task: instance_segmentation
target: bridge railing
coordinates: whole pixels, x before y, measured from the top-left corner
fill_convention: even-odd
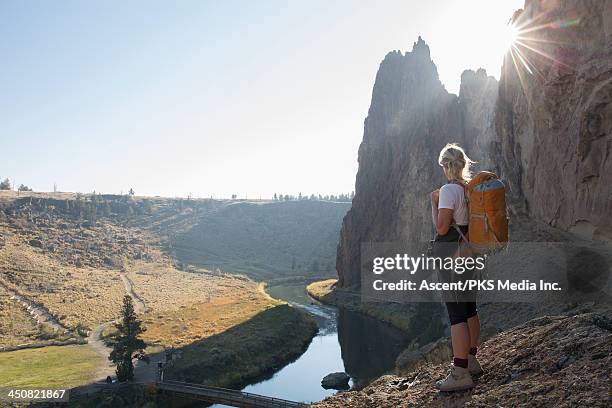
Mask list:
[[[265,396],[246,392],[218,387],[169,380],[165,380],[157,383],[158,387],[165,390],[188,393],[221,400],[227,401],[246,402],[257,403],[257,406],[266,407],[298,407],[302,408],[309,407],[309,404],[301,403],[274,397]]]

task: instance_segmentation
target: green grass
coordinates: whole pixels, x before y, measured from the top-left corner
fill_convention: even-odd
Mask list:
[[[0,386],[31,387],[52,387],[56,388],[73,387],[91,382],[94,378],[96,370],[101,362],[101,357],[87,345],[77,345],[73,346],[53,346],[0,353]]]

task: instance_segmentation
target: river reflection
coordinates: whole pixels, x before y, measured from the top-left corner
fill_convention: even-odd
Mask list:
[[[271,286],[267,290],[270,295],[276,298],[285,300],[311,313],[318,323],[320,330],[304,353],[294,361],[282,368],[272,376],[262,381],[256,382],[245,387],[244,391],[297,401],[310,402],[317,401],[337,392],[323,389],[320,383],[322,378],[331,372],[344,371],[351,377],[351,385],[375,378],[393,369],[396,358],[410,340],[406,334],[391,326],[369,317],[349,310],[327,306],[311,299],[305,292],[305,282],[295,284]]]
[[[359,313],[353,312],[340,308],[337,312],[337,336],[346,373],[355,381],[369,380],[377,377],[393,369],[397,357],[406,346],[410,340],[405,333],[398,330],[391,326]]]

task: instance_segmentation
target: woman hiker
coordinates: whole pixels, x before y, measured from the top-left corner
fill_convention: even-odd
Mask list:
[[[443,170],[448,182],[439,189],[431,193],[432,216],[434,225],[437,233],[434,241],[434,255],[444,257],[456,255],[459,245],[468,232],[468,207],[464,191],[465,185],[470,179],[470,165],[474,162],[467,156],[462,148],[455,144],[448,144],[441,150],[438,161]],[[450,372],[446,378],[436,383],[436,387],[441,391],[455,391],[468,389],[474,386],[472,375],[481,375],[483,371],[476,357],[480,334],[480,324],[475,301],[475,296],[469,298],[467,302],[460,301],[456,295],[444,298],[450,321],[453,356],[453,362]],[[448,274],[441,279],[456,279],[457,275],[449,277],[454,271],[441,271],[439,275]]]

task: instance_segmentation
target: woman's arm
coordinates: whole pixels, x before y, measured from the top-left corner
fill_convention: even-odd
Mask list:
[[[442,208],[438,210],[436,226],[437,233],[440,235],[444,235],[447,234],[452,224],[453,218],[453,209]]]
[[[430,195],[431,203],[432,215],[432,219],[434,226],[437,226],[438,218],[438,212],[439,194],[439,190],[434,190]]]
[[[440,235],[445,235],[449,230],[453,220],[453,209],[444,208],[438,209],[439,203],[439,198],[440,190],[434,190],[431,194],[432,220],[436,229],[437,233]]]

